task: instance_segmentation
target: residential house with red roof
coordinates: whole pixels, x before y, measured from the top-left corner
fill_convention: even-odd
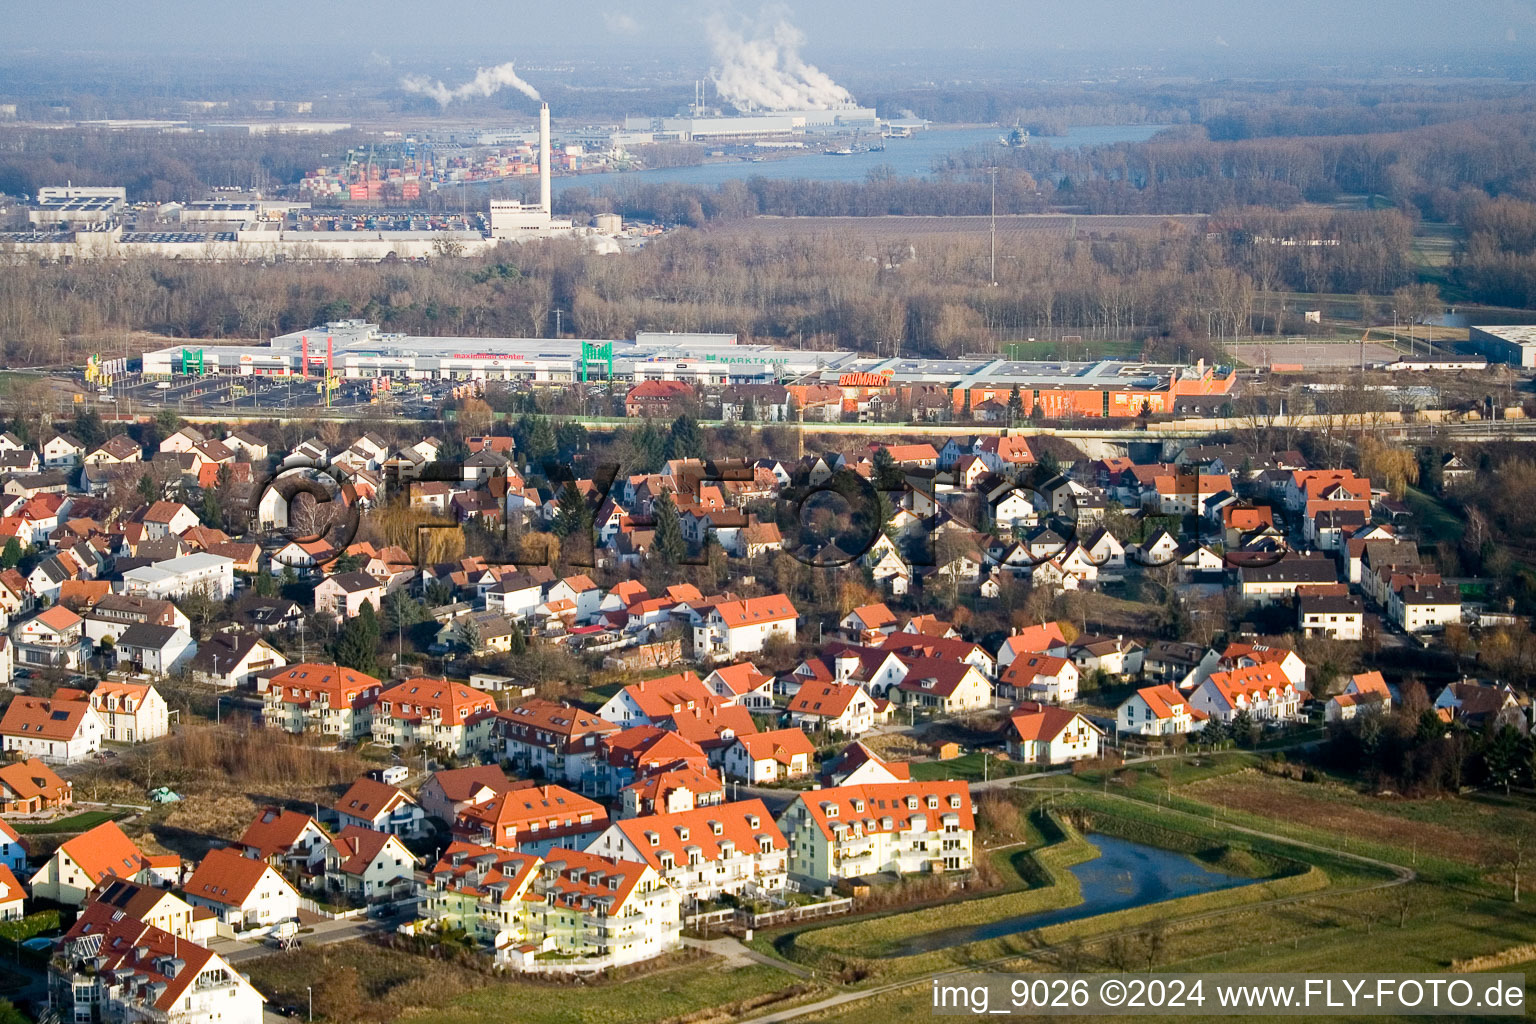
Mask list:
[[[1325,708],[1325,721],[1331,724],[1346,722],[1364,714],[1382,713],[1391,711],[1393,696],[1379,670],[1353,675],[1342,693],[1330,698]]]
[[[839,626],[852,642],[861,644],[866,643],[877,643],[885,636],[896,631],[899,621],[895,614],[883,603],[855,607],[839,621]]]
[[[714,669],[703,681],[713,694],[724,702],[758,710],[773,708],[773,676],[762,672],[750,660],[739,663]]]
[[[100,749],[105,730],[101,719],[86,700],[40,698],[22,695],[13,698],[0,719],[0,742],[8,756],[25,758],[36,757],[50,764],[72,764],[84,759]]]
[[[169,709],[163,697],[151,684],[117,680],[103,680],[90,692],[88,703],[101,719],[105,730],[104,739],[117,742],[136,743],[159,738],[169,733]]]
[[[33,814],[47,810],[62,809],[72,804],[72,783],[63,779],[39,758],[29,758],[0,766],[0,814]]]
[[[588,853],[647,864],[678,893],[685,907],[731,894],[744,897],[780,892],[785,888],[788,842],[761,800],[752,799],[674,813],[628,818],[613,823],[587,847]]]
[[[993,694],[992,685],[977,667],[968,663],[935,658],[903,658],[909,666],[909,672],[891,693],[892,703],[950,714],[990,707]]]
[[[417,798],[426,816],[451,824],[466,807],[485,803],[514,786],[497,764],[475,765],[435,771],[420,787]]]
[[[410,898],[416,891],[415,873],[417,861],[398,836],[354,825],[344,827],[326,848],[323,875],[326,892],[339,892],[372,902]]]
[[[1001,673],[1021,654],[1028,653],[1039,654],[1046,653],[1054,648],[1068,646],[1059,622],[1047,622],[1015,631],[1001,643],[996,656],[996,666]]]
[[[960,781],[904,782],[832,787],[801,793],[778,820],[790,842],[790,876],[821,887],[842,879],[884,872],[899,874],[963,871],[972,866],[972,843],[975,824],[971,798],[967,785]]]
[[[815,746],[800,728],[792,727],[736,737],[725,749],[721,762],[725,774],[752,784],[768,783],[811,775],[814,765]]]
[[[625,395],[625,414],[627,418],[664,417],[673,417],[684,411],[687,406],[696,402],[697,396],[692,386],[684,381],[646,380],[632,387]]]
[[[882,758],[861,741],[852,741],[835,758],[822,764],[821,776],[824,784],[831,787],[908,781],[910,777],[910,763],[888,761]]]
[[[213,911],[219,921],[239,931],[271,925],[298,917],[299,892],[266,861],[244,856],[232,847],[210,850],[184,885],[186,901],[195,907],[205,907]]]
[[[874,698],[858,684],[829,681],[804,681],[787,705],[791,726],[813,732],[826,731],[856,738],[874,727]]]
[[[1060,707],[1034,702],[1026,702],[1014,708],[1010,716],[1010,729],[1007,739],[1007,747],[1010,758],[1028,764],[1055,765],[1098,757],[1103,730],[1080,713]]]
[[[1205,712],[1193,707],[1177,688],[1167,683],[1138,689],[1116,708],[1117,733],[1157,737],[1185,735],[1204,727],[1208,717]]]
[[[713,607],[703,621],[694,626],[693,639],[695,657],[706,660],[732,660],[761,651],[771,637],[780,637],[789,642],[796,640],[798,613],[789,598],[781,593],[768,596],[720,602]]]
[[[381,680],[349,668],[313,663],[300,663],[286,668],[264,680],[258,679],[258,692],[263,696],[263,720],[266,725],[292,733],[314,732],[343,742],[372,736],[375,709],[382,691]]]
[[[576,782],[593,766],[600,755],[602,739],[620,731],[620,726],[596,714],[571,705],[534,698],[497,713],[497,729],[503,744],[502,756],[521,772],[540,770],[549,778]]]
[[[15,645],[14,657],[16,664],[23,667],[44,666],[55,666],[77,670],[83,667],[89,655],[91,645],[83,633],[83,619],[63,605],[54,605],[13,627],[11,637]]]
[[[384,691],[379,697],[373,720],[374,741],[406,749],[416,744],[460,757],[481,753],[492,748],[497,709],[494,698],[483,692],[458,683],[419,677],[407,680]]]
[[[426,826],[425,813],[419,802],[401,789],[367,777],[356,780],[330,809],[337,819],[339,829],[354,825],[395,835],[412,836],[420,833]]]
[[[50,1004],[61,1020],[168,1021],[187,1024],[262,1024],[264,998],[235,967],[205,946],[145,923],[106,902],[90,906],[63,936],[47,969]]]
[[[1276,666],[1298,690],[1305,689],[1307,665],[1294,651],[1280,646],[1239,642],[1232,642],[1227,645],[1215,665],[1216,670],[1226,671],[1264,665]]]
[[[643,776],[623,788],[619,795],[619,818],[630,818],[639,816],[682,812],[699,807],[715,806],[725,801],[725,784],[714,775],[695,767],[685,765],[675,768],[660,770]]]
[[[325,851],[331,844],[331,834],[311,815],[296,811],[269,807],[263,808],[241,836],[236,846],[245,856],[304,875],[316,875],[323,866]]]
[[[177,857],[146,856],[115,822],[107,821],[66,841],[57,848],[47,862],[31,876],[30,885],[33,896],[79,907],[99,884],[112,877],[152,884],[165,883],[172,884],[180,880],[180,861]]]
[[[540,854],[555,846],[585,846],[609,825],[609,811],[601,804],[559,785],[512,788],[482,804],[472,805],[461,811],[453,826],[453,834],[465,840],[522,852]]]
[[[530,890],[543,861],[536,855],[519,853],[485,845],[455,841],[448,845],[435,865],[427,871],[425,892],[420,906],[418,926],[424,929],[461,928],[479,943],[498,951],[527,943],[530,933],[528,916],[536,912],[533,903],[544,904]]]
[[[652,724],[669,718],[678,712],[722,703],[694,672],[690,670],[678,674],[629,684],[606,701],[597,712],[599,717],[624,727]]]
[[[1301,711],[1302,695],[1277,664],[1269,663],[1213,673],[1195,687],[1189,699],[1192,706],[1218,721],[1230,722],[1239,715],[1245,714],[1255,723],[1296,721],[1304,717]]]
[[[1047,654],[1027,653],[1014,658],[1003,673],[997,685],[997,695],[1006,700],[1029,700],[1056,703],[1068,703],[1076,699],[1080,682],[1080,670],[1070,659]]]

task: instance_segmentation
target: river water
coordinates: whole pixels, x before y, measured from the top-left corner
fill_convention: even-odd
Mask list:
[[[643,183],[678,183],[711,186],[731,180],[758,177],[775,180],[862,181],[876,168],[888,167],[896,177],[929,177],[937,160],[949,154],[977,146],[996,146],[1005,129],[993,128],[931,129],[914,133],[910,138],[885,140],[885,151],[834,156],[816,151],[784,157],[772,157],[757,163],[742,160],[628,172],[608,172],[553,178],[552,187],[556,194],[572,187],[607,190]],[[1166,126],[1159,125],[1075,126],[1059,137],[1031,137],[1028,145],[1058,148],[1145,141]]]
[[[1073,906],[969,926],[944,929],[910,938],[888,956],[907,956],[1030,931],[1044,927],[1204,892],[1232,888],[1255,883],[1261,879],[1229,874],[1212,869],[1190,856],[1094,832],[1086,837],[1100,852],[1100,856],[1069,868],[1080,884],[1084,901]]]

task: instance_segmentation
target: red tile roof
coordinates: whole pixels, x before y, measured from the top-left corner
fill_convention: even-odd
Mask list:
[[[814,823],[826,838],[835,838],[836,826],[855,826],[865,834],[911,831],[913,817],[924,815],[926,830],[937,831],[944,817],[953,814],[960,828],[967,831],[975,830],[971,797],[965,781],[947,781],[885,783],[827,788],[802,794],[800,798]]]
[[[660,869],[660,853],[670,853],[675,864],[687,865],[690,851],[695,848],[704,864],[720,859],[723,844],[728,840],[738,854],[756,855],[761,840],[767,839],[775,850],[787,849],[787,840],[762,801],[754,799],[721,804],[668,814],[657,814],[621,820],[617,825],[648,865]]]
[[[262,810],[241,836],[238,844],[257,853],[263,860],[288,852],[311,825],[326,833],[311,815],[299,812],[268,807]]]
[[[210,850],[184,886],[187,895],[234,907],[242,907],[260,883],[264,875],[273,869],[265,861],[243,856],[231,847]]]

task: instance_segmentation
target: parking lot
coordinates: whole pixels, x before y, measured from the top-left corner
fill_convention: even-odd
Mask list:
[[[135,372],[102,389],[86,384],[87,399],[96,402],[103,412],[131,415],[146,409],[170,408],[187,415],[223,413],[248,413],[262,415],[282,415],[293,410],[325,408],[319,380],[213,374],[199,376],[178,374],[166,378],[147,378]],[[401,381],[389,392],[392,415],[429,419],[436,418],[442,401],[449,396],[456,381]],[[370,383],[346,379],[333,391],[330,409],[357,410],[370,405],[373,395]]]

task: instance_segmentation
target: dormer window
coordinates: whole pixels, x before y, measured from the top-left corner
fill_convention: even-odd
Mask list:
[[[710,821],[710,826],[712,834],[717,837],[723,835],[723,827],[721,823],[717,821]]]

